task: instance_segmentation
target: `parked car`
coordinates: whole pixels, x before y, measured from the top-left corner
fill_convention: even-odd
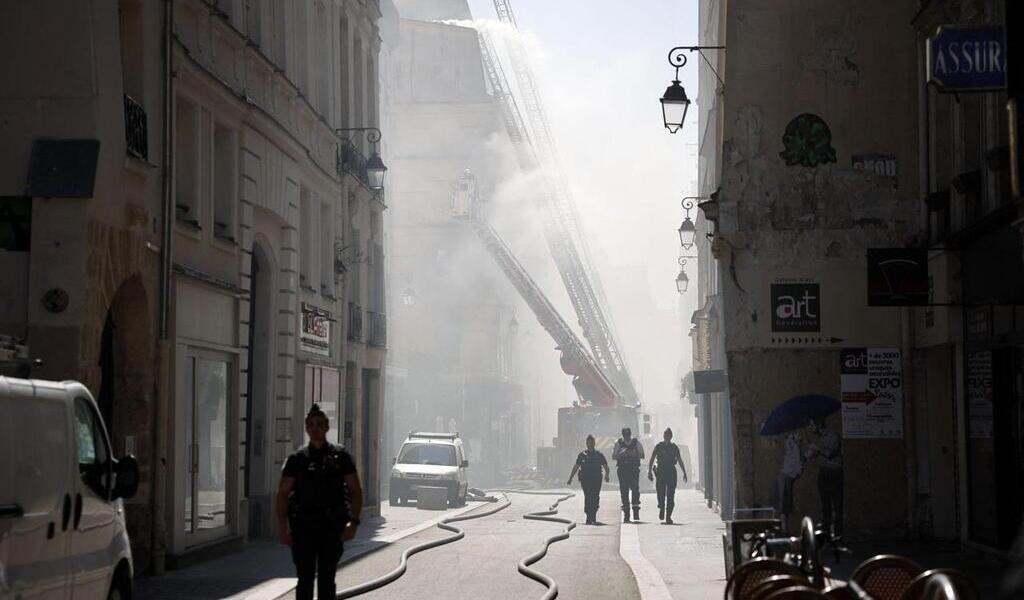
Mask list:
[[[132,456],[114,460],[108,434],[93,398],[82,384],[72,381],[58,382],[0,377],[0,599],[33,599],[66,598],[129,600],[132,594],[133,565],[122,500],[134,495],[138,484],[138,464]]]
[[[411,432],[403,443],[397,457],[393,459],[394,464],[390,478],[389,499],[391,505],[405,504],[410,500],[416,498],[418,487],[444,487],[448,489],[448,501],[451,506],[465,505],[468,488],[468,461],[465,457],[464,443],[458,434]]]

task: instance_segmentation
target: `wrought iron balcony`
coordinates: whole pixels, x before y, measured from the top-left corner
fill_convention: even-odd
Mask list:
[[[350,301],[348,315],[348,330],[347,339],[353,341],[361,341],[363,338],[363,313],[361,305]]]
[[[387,344],[387,327],[386,314],[367,310],[367,314],[369,321],[369,329],[367,343],[373,347],[384,348]]]
[[[340,177],[346,172],[356,178],[366,186],[369,187],[369,182],[366,165],[367,165],[367,159],[351,140],[344,139],[339,143],[337,155],[337,172]]]
[[[148,160],[148,150],[147,115],[142,105],[126,94],[123,97],[124,102],[125,130],[127,149],[128,154],[142,160]]]

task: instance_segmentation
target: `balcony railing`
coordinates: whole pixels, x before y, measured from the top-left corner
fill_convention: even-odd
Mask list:
[[[125,130],[127,149],[128,154],[142,160],[148,160],[148,148],[147,115],[141,104],[126,94],[123,97],[124,102]]]
[[[361,341],[363,338],[363,312],[361,306],[356,303],[350,302],[348,314],[348,332],[347,336],[349,340],[356,341]]]
[[[337,171],[339,176],[347,173],[356,178],[366,186],[370,186],[366,167],[367,159],[351,140],[344,139],[339,143],[337,157]]]
[[[387,347],[387,323],[385,314],[371,311],[367,311],[369,326],[368,338],[367,343],[371,346],[381,348]]]

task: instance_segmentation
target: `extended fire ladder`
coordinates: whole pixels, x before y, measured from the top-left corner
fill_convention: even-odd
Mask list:
[[[481,28],[479,36],[484,66],[511,140],[516,148],[521,166],[528,170],[541,169],[546,185],[541,194],[541,204],[547,218],[543,219],[545,237],[596,364],[618,392],[619,404],[636,405],[639,401],[614,332],[603,310],[605,302],[597,274],[591,267],[577,213],[561,165],[535,82],[521,40],[513,35],[507,48],[527,117],[525,121],[506,78],[489,32]],[[516,23],[509,2],[505,0],[493,0],[499,19],[515,29]]]

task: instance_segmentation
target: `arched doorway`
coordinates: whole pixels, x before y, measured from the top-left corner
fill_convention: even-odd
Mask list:
[[[272,526],[273,506],[272,491],[276,482],[273,477],[272,428],[271,408],[273,395],[274,371],[273,365],[274,263],[266,245],[255,241],[251,255],[248,357],[246,379],[247,386],[246,421],[247,456],[244,483],[245,494],[249,501],[249,514],[248,533],[251,538],[269,537],[274,531]]]
[[[137,569],[144,571],[149,569],[151,537],[151,500],[149,490],[152,474],[153,415],[155,404],[155,387],[154,339],[148,296],[140,277],[136,275],[124,280],[115,293],[106,312],[101,332],[98,365],[100,384],[96,400],[109,433],[115,457],[133,453],[139,462],[140,486],[136,496],[125,501],[127,525]]]

